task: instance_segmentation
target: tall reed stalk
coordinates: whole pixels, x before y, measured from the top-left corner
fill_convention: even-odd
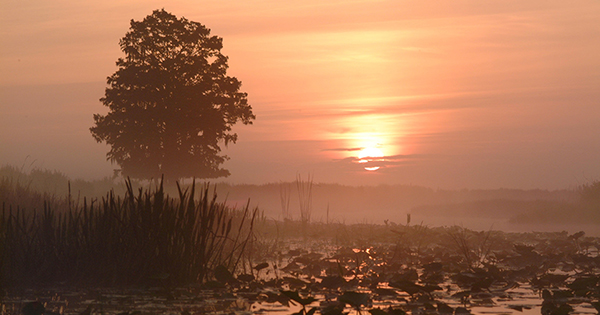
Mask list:
[[[45,202],[42,210],[25,210],[18,206],[2,204],[2,214],[0,218],[0,286],[31,286],[58,283],[56,282],[85,285],[132,285],[150,283],[159,280],[164,284],[180,284],[206,281],[212,277],[212,271],[218,266],[224,266],[233,273],[240,266],[242,255],[252,236],[252,231],[258,211],[247,206],[242,210],[233,210],[216,201],[216,194],[211,195],[207,184],[197,194],[195,182],[189,189],[182,190],[178,184],[178,198],[172,198],[164,193],[162,181],[155,189],[140,189],[136,192],[128,179],[126,194],[122,197],[116,196],[112,190],[100,202],[83,200],[83,205],[53,208],[53,203]]]
[[[493,243],[491,237],[491,228],[487,233],[481,232],[474,232],[462,227],[454,226],[449,229],[447,233],[454,243],[457,253],[462,256],[467,267],[471,269],[482,267],[487,262],[492,249]]]
[[[290,184],[288,183],[281,183],[280,186],[280,199],[282,211],[282,220],[286,220],[290,219],[290,215],[289,210],[291,197],[290,188]]]
[[[313,179],[311,175],[308,175],[306,180],[303,180],[299,173],[297,176],[296,185],[298,190],[300,213],[300,219],[302,223],[302,229],[305,234],[307,227],[310,222],[312,211],[312,193]]]

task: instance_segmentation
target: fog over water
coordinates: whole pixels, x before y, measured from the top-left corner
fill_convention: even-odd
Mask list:
[[[302,0],[206,0],[200,1],[118,0],[2,1],[0,21],[0,315],[113,314],[274,314],[535,315],[592,314],[600,305],[600,0]]]
[[[410,225],[422,225],[430,227],[451,226],[456,225],[475,230],[499,230],[511,232],[554,232],[565,231],[573,233],[583,230],[590,235],[598,236],[600,232],[600,214],[597,210],[597,205],[590,208],[581,207],[581,194],[574,190],[511,190],[507,189],[489,190],[438,190],[416,186],[389,185],[352,187],[334,184],[314,184],[312,189],[311,204],[311,220],[317,222],[386,224],[385,223],[407,224],[407,215],[410,215]],[[224,184],[217,185],[217,192],[219,199],[225,201],[231,206],[239,208],[244,207],[249,201],[251,207],[259,207],[268,218],[281,220],[285,217],[282,205],[282,197],[288,195],[288,218],[299,219],[300,215],[299,196],[296,182],[283,183],[259,185],[240,185],[232,186]]]

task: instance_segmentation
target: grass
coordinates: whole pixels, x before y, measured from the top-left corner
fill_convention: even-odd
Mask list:
[[[479,232],[471,231],[461,227],[455,226],[447,230],[448,234],[454,243],[456,250],[462,257],[467,267],[472,270],[476,268],[481,268],[485,266],[485,264],[490,262],[490,255],[494,245],[491,238],[492,230],[485,232]]]
[[[290,211],[289,213],[291,194],[291,188],[289,184],[287,183],[281,183],[280,186],[280,199],[282,211],[282,220],[290,219]]]
[[[207,184],[198,193],[195,183],[183,191],[178,185],[178,198],[173,198],[165,194],[162,183],[153,189],[133,188],[131,181],[126,181],[126,193],[121,197],[111,191],[100,200],[84,198],[82,203],[72,202],[70,195],[64,200],[25,190],[29,198],[43,199],[43,209],[29,209],[3,202],[0,220],[0,285],[8,287],[24,287],[60,283],[79,285],[113,286],[147,284],[176,285],[193,282],[204,282],[211,279],[213,270],[220,266],[232,272],[242,267],[244,251],[253,237],[253,228],[259,209],[233,210],[216,201],[216,194],[211,195]],[[13,190],[21,191],[17,184]]]
[[[45,169],[35,168],[26,171],[26,166],[18,167],[6,165],[0,167],[0,181],[6,186],[0,190],[0,200],[4,201],[13,205],[18,204],[27,208],[41,208],[44,204],[32,204],[30,199],[31,195],[28,193],[18,195],[13,193],[9,195],[3,194],[13,189],[18,188],[22,191],[39,193],[47,197],[73,195],[75,200],[83,196],[100,199],[105,196],[106,192],[112,190],[121,195],[125,193],[126,188],[124,181],[114,178],[106,177],[100,180],[89,181],[78,179],[72,179],[60,172]]]
[[[303,227],[302,228],[305,232],[309,223],[310,223],[312,211],[312,197],[313,179],[311,175],[308,175],[306,180],[303,180],[299,173],[297,176],[296,184],[298,192],[299,199],[300,219],[302,223]]]

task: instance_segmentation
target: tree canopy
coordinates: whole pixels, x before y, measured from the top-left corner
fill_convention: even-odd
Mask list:
[[[117,59],[118,70],[108,78],[104,97],[99,100],[110,109],[107,115],[94,114],[95,125],[90,130],[97,142],[105,142],[111,146],[106,159],[119,165],[123,175],[141,179],[159,178],[164,175],[168,180],[188,177],[213,178],[230,175],[229,171],[220,166],[229,158],[221,153],[221,144],[236,143],[237,134],[232,132],[232,126],[239,121],[245,124],[251,124],[255,117],[247,100],[247,94],[240,91],[241,83],[238,79],[226,75],[228,58],[221,53],[222,38],[210,35],[210,29],[199,23],[177,17],[163,10],[156,10],[141,22],[131,21],[130,29],[120,41],[121,48],[126,57]]]

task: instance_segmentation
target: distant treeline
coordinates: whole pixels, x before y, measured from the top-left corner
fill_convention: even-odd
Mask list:
[[[582,204],[583,186],[575,189],[551,190],[535,189],[531,190],[509,189],[479,190],[481,189],[446,190],[407,185],[350,186],[335,184],[314,184],[312,198],[313,217],[317,220],[335,220],[351,223],[366,221],[370,223],[380,223],[387,219],[401,223],[405,222],[407,213],[454,217],[459,216],[516,219],[518,215],[529,214],[538,211],[550,210],[559,212]],[[293,182],[283,182],[260,185],[240,185],[218,184],[217,188],[220,196],[227,196],[228,202],[241,204],[249,198],[268,215],[277,218],[281,216],[282,211],[280,199],[281,188],[287,186],[290,191],[291,199],[289,212],[293,215],[299,212],[299,198]]]
[[[315,183],[311,187],[311,208],[313,221],[349,223],[363,222],[378,223],[388,220],[404,223],[408,214],[435,216],[502,219],[514,223],[534,223],[571,222],[600,223],[600,182],[596,181],[572,189],[554,190],[533,189],[529,190],[513,189],[494,189],[490,190],[474,189],[448,190],[409,185],[348,186],[348,185]],[[19,194],[14,188],[34,190],[51,196],[66,196],[70,193],[73,200],[84,198],[100,198],[107,191],[114,189],[117,193],[125,191],[124,178],[107,178],[96,181],[72,180],[60,172],[34,169],[29,172],[10,166],[5,166],[0,169],[0,201],[27,206],[26,202],[14,200]],[[244,208],[250,200],[250,207],[260,207],[266,216],[276,219],[283,219],[285,213],[295,219],[299,219],[301,198],[295,182],[285,182],[256,185],[231,184],[220,182],[213,185],[220,201],[232,207]],[[282,209],[282,194],[287,194],[289,199],[289,209]],[[166,186],[165,190],[176,194],[174,183],[171,188]],[[139,186],[150,185],[148,183],[133,182]],[[6,188],[11,187],[12,193]]]
[[[600,204],[591,204],[581,201],[574,202],[570,201],[552,200],[520,200],[498,199],[492,199],[452,204],[430,205],[420,206],[413,208],[412,212],[439,216],[456,217],[487,218],[494,219],[507,219],[510,224],[579,224],[583,223],[588,224],[600,224]]]
[[[6,165],[0,168],[0,202],[16,205],[17,203],[23,207],[34,206],[39,209],[40,205],[31,203],[35,202],[27,192],[34,192],[43,196],[61,199],[70,195],[75,201],[84,197],[91,198],[100,198],[106,195],[107,192],[112,190],[119,194],[124,194],[126,190],[125,181],[119,178],[105,178],[101,180],[89,181],[78,179],[71,179],[66,175],[58,171],[35,168],[27,171],[23,167],[19,168],[14,166]]]

